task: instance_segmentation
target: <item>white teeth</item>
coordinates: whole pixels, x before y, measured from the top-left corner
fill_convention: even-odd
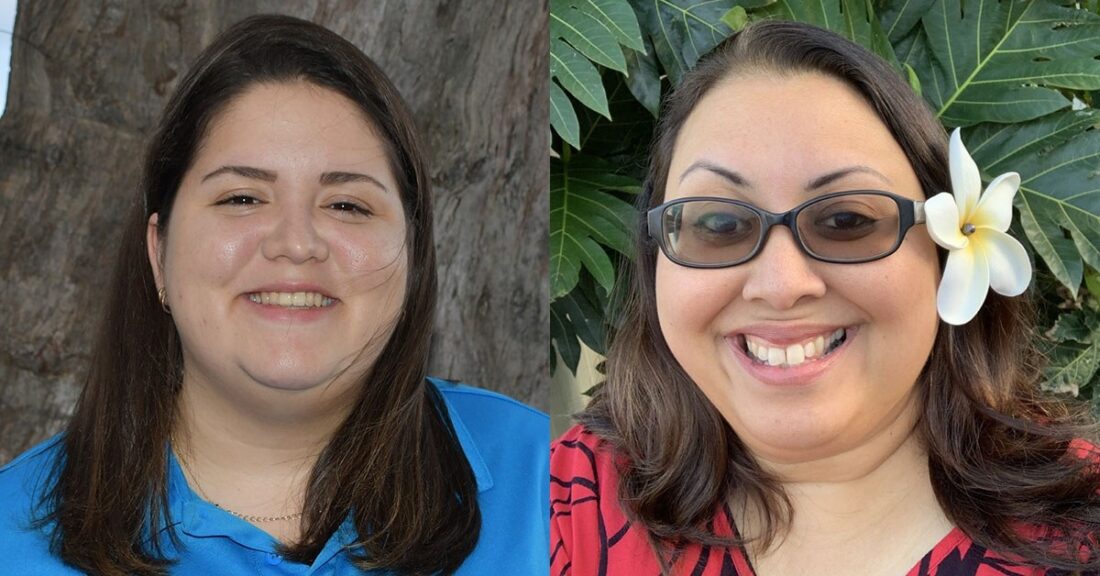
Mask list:
[[[755,337],[746,335],[745,339],[746,347],[750,355],[762,363],[774,366],[794,367],[816,359],[828,354],[845,335],[845,329],[841,328],[826,336],[818,336],[805,342],[789,345],[785,347],[774,347]]]
[[[789,365],[796,365],[800,364],[805,360],[804,349],[802,345],[795,344],[790,346],[786,350],[786,360]]]
[[[309,292],[296,292],[292,293],[284,292],[264,292],[260,293],[253,293],[248,296],[251,301],[260,304],[294,308],[329,307],[334,303],[333,299],[319,293]]]

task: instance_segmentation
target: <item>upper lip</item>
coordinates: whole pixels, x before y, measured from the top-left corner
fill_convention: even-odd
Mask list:
[[[336,299],[331,293],[324,288],[314,283],[293,281],[282,281],[263,285],[249,291],[245,294],[253,294],[267,292],[271,292],[292,293],[299,292],[318,293],[327,298]]]
[[[843,324],[792,324],[760,323],[741,327],[727,336],[732,337],[749,335],[777,345],[788,345],[798,343],[820,335],[826,336],[840,328],[847,328],[851,325]]]

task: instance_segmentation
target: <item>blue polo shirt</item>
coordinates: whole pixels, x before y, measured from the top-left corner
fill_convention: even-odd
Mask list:
[[[429,379],[440,390],[460,442],[476,478],[482,523],[478,545],[456,574],[466,576],[490,574],[544,576],[548,573],[549,495],[549,422],[546,415],[504,396],[468,386]],[[365,574],[351,563],[345,548],[355,541],[356,532],[350,518],[338,529],[311,565],[294,563],[276,554],[276,541],[265,532],[201,499],[188,485],[176,458],[169,456],[169,501],[172,521],[184,547],[173,549],[165,529],[159,534],[170,556],[179,560],[170,570],[171,575],[303,575],[348,576]],[[50,552],[47,534],[29,529],[31,511],[43,489],[52,463],[60,455],[61,445],[57,436],[25,452],[0,470],[0,573],[41,576],[66,576],[84,574],[64,564]]]

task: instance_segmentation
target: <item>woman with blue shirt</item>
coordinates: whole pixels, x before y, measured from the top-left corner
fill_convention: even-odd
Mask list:
[[[544,574],[547,568],[547,420],[544,415],[497,394],[425,377],[436,288],[429,177],[409,111],[386,76],[352,44],[319,26],[288,17],[259,15],[231,27],[203,52],[171,99],[147,151],[142,186],[129,215],[89,376],[67,430],[0,468],[0,572],[43,575],[278,574]]]

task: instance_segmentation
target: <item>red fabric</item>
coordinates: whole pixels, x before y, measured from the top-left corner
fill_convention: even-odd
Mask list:
[[[604,448],[599,438],[577,425],[554,442],[551,451],[551,542],[551,576],[655,576],[660,574],[659,565],[643,530],[631,524],[620,508],[617,496],[618,477],[610,451]],[[1060,571],[1021,567],[976,544],[957,528],[939,542],[906,576],[1056,576]],[[685,550],[674,566],[674,573],[695,576],[756,576],[743,549],[715,548],[692,545]],[[726,510],[715,515],[712,525],[717,535],[728,536],[735,530]]]

